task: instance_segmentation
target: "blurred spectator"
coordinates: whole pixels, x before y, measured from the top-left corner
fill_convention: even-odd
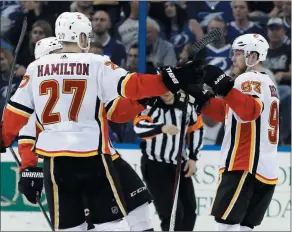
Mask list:
[[[271,12],[275,5],[274,6],[274,1],[247,1],[248,3],[248,5],[250,12],[259,11],[260,11],[265,14],[267,14]]]
[[[17,63],[19,66],[24,72],[22,73],[18,73],[18,75],[23,76],[25,71],[25,69],[31,62],[35,60],[34,53],[35,45],[37,41],[44,38],[49,37],[53,35],[52,30],[52,29],[49,23],[43,20],[38,20],[33,24],[31,32],[29,34],[29,41],[27,45],[22,47],[20,51],[17,59]]]
[[[14,24],[18,17],[23,14],[23,11],[20,5],[15,1],[3,1],[1,5],[1,29],[0,27],[2,36],[5,35]]]
[[[273,9],[269,12],[268,16],[271,17],[280,17],[282,13],[282,11],[283,1],[273,1],[274,5]]]
[[[256,22],[262,26],[263,27],[265,27],[270,17],[281,17],[282,15],[282,9],[283,1],[260,1],[262,2],[257,1],[251,2],[253,1],[248,1],[249,9],[250,9],[249,18],[252,21]]]
[[[127,63],[126,70],[130,72],[138,72],[138,59],[139,53],[138,44],[135,44],[130,47],[127,58]],[[146,73],[153,74],[157,74],[156,69],[151,61],[148,61],[146,56]]]
[[[113,62],[119,66],[125,66],[126,54],[125,48],[121,43],[110,36],[109,30],[111,27],[111,22],[110,15],[105,11],[100,10],[95,12],[92,18],[93,37],[94,42],[96,42],[102,45],[103,49],[103,54],[109,56],[112,61]]]
[[[187,16],[186,11],[174,2],[168,1],[164,5],[165,9],[164,9],[167,19],[165,26],[165,38],[169,41],[174,45],[177,56],[179,56],[185,45],[189,42],[193,42],[202,38],[203,36],[203,31],[200,25],[197,20],[193,19],[188,20]]]
[[[189,18],[195,18],[200,24],[204,30],[207,29],[207,26],[210,20],[217,16],[221,16],[224,20],[225,22],[229,22],[233,20],[234,20],[232,12],[231,3],[231,1],[187,1],[187,5],[186,9],[188,13]]]
[[[78,1],[74,1],[70,6],[70,11],[73,12],[78,12],[82,13],[88,17],[89,18],[91,18],[91,16],[93,12],[93,7],[92,5],[93,1],[88,1],[76,0]]]
[[[215,29],[220,29],[221,33],[221,37],[217,40],[208,45],[207,46],[205,50],[206,62],[209,64],[215,65],[222,69],[225,73],[228,69],[230,69],[232,62],[230,58],[229,57],[230,53],[231,45],[226,43],[227,31],[226,25],[222,18],[220,17],[216,17],[210,21],[208,25],[208,31],[211,31]]]
[[[90,48],[89,52],[92,53],[96,54],[103,55],[104,52],[103,49],[102,45],[98,44],[100,43],[95,42],[91,42],[90,47]]]
[[[279,138],[279,144],[282,145],[287,144],[291,144],[290,135],[291,137],[291,87],[287,85],[278,85],[279,98],[280,102],[279,109],[280,120],[279,121],[279,131],[280,129]]]
[[[46,1],[46,3],[45,7],[46,11],[50,12],[56,18],[61,14],[64,12],[70,12],[70,9],[72,1]],[[50,25],[54,28],[55,25]]]
[[[182,8],[186,10],[187,8],[187,1],[181,1],[183,0],[179,1],[176,1],[176,5],[177,4]]]
[[[131,45],[138,42],[138,36],[139,16],[139,1],[131,1],[129,2],[130,6],[130,14],[128,18],[119,26],[118,25],[117,33],[118,31],[118,36],[121,40],[126,49],[126,51],[128,51]]]
[[[13,48],[11,44],[9,43],[1,36],[0,44],[1,48],[6,48],[12,53],[14,49]]]
[[[232,5],[233,14],[235,21],[230,22],[227,29],[228,33],[227,40],[227,42],[232,44],[235,38],[236,38],[241,35],[249,33],[261,34],[261,35],[265,36],[264,30],[257,24],[249,20],[249,12],[248,5],[246,1],[238,1],[234,0],[236,1],[232,1],[231,5]]]
[[[275,9],[275,5],[273,1],[247,1],[248,6],[249,10],[249,18],[251,21],[255,21],[259,23],[260,24],[266,24],[269,16],[269,13],[275,10],[275,12],[277,12],[277,8]]]
[[[286,37],[287,35],[290,40],[291,40],[291,1],[283,1],[282,7],[282,11],[284,27],[286,31]]]
[[[282,84],[291,85],[291,47],[284,44],[283,40],[285,36],[285,31],[282,18],[271,18],[268,22],[267,26],[268,26],[267,32],[268,36],[269,45],[270,47],[268,51],[267,58],[262,64],[269,69],[274,73],[277,83]]]
[[[0,116],[2,119],[2,114],[4,107],[5,102],[7,94],[9,80],[10,76],[10,72],[13,59],[11,52],[8,49],[4,48],[0,48],[0,71],[1,75],[0,82]],[[12,87],[12,95],[13,95],[22,79],[22,77],[20,78],[15,77],[13,78]]]
[[[55,23],[55,22],[57,15],[53,14],[50,9],[48,2],[42,1],[20,1],[20,3],[23,9],[24,14],[20,15],[19,16],[13,27],[8,31],[7,37],[14,47],[15,46],[16,46],[19,38],[22,27],[24,17],[27,17],[28,26],[27,27],[27,32],[31,31],[33,25],[36,21],[41,20],[46,21],[50,26],[52,31],[54,31]],[[27,35],[23,43],[22,47],[24,47],[28,46],[29,35],[27,34]]]
[[[285,31],[284,27],[283,20],[280,18],[275,17],[270,19],[267,24],[268,28],[268,34],[269,44],[270,48],[269,48],[266,61],[263,62],[263,65],[273,71],[276,81],[278,84],[278,90],[280,102],[280,107],[279,105],[280,113],[280,137],[279,144],[286,144],[289,140],[289,135],[291,135],[291,47],[283,43],[283,39],[285,36]]]
[[[131,1],[129,2],[130,8],[130,13],[128,18],[117,25],[117,37],[122,43],[125,47],[127,52],[131,46],[132,45],[136,43],[138,43],[138,38],[139,18],[139,1],[134,0],[136,1]],[[150,4],[148,1],[147,8],[147,15],[150,8]]]
[[[125,3],[127,4],[127,2],[120,1],[102,1],[98,0],[100,1],[94,1],[93,4],[94,11],[102,10],[107,12],[110,16],[112,24],[112,25],[116,25],[121,19],[122,6],[126,4]],[[111,31],[111,35],[113,35],[113,31]]]
[[[173,45],[169,42],[159,37],[160,28],[158,24],[155,20],[148,18],[147,19],[147,28],[146,49],[146,53],[149,54],[148,57],[148,61],[152,62],[156,68],[159,67],[168,65],[175,66],[177,62],[177,60]]]
[[[128,52],[127,61],[126,70],[130,72],[130,73],[137,72],[138,70],[138,59],[139,53],[138,48],[138,44],[133,44],[135,45],[132,45]]]
[[[149,1],[150,6],[148,12],[148,17],[152,18],[152,19],[156,20],[161,28],[162,37],[165,38],[164,31],[164,26],[168,20],[166,14],[162,12],[166,11],[165,10],[165,1]]]

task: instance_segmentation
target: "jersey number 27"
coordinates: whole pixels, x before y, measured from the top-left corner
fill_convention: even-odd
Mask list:
[[[42,116],[42,120],[41,120],[44,125],[50,124],[57,123],[61,121],[61,117],[59,112],[53,113],[53,109],[57,103],[59,99],[59,93],[60,89],[58,81],[54,80],[47,80],[40,83],[40,95],[50,95],[47,103],[43,111]],[[64,79],[63,82],[62,94],[73,94],[73,96],[69,110],[68,117],[70,121],[78,121],[78,114],[80,110],[80,107],[82,103],[86,89],[87,81],[83,79],[74,80],[70,79]]]

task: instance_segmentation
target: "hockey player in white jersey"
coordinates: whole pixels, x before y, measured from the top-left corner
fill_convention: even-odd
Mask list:
[[[142,231],[149,230],[153,228],[150,217],[150,211],[149,204],[152,200],[152,197],[142,181],[137,174],[127,162],[123,160],[117,150],[115,150],[110,141],[110,148],[113,162],[119,176],[123,190],[123,192],[129,213],[126,217],[127,225],[121,221],[118,227],[125,226],[126,230],[129,224],[130,231]],[[38,161],[36,156],[33,150],[37,139],[37,135],[40,131],[40,126],[36,119],[35,113],[33,113],[30,118],[27,124],[20,130],[18,138],[18,151],[22,159],[22,162],[32,161],[34,158],[36,166]],[[59,42],[56,37],[48,37],[37,42],[35,49],[35,58],[37,59],[43,56],[54,53],[59,53],[62,46]],[[124,121],[127,117],[130,119],[137,114],[137,110],[133,109],[134,101],[124,98],[119,100],[121,106],[121,102],[123,102],[122,107],[128,108],[127,115],[123,115]],[[100,199],[104,209],[108,207],[111,211],[110,205],[112,200],[110,196],[109,197],[105,196],[105,199]],[[111,229],[110,225],[99,225],[95,228],[99,230],[106,228]],[[91,224],[93,222],[90,221],[91,215],[89,215],[87,223]],[[22,192],[22,182],[19,182],[19,188]],[[107,121],[106,115],[103,120]],[[87,205],[83,206],[88,210]],[[145,108],[142,105],[141,110]],[[113,228],[117,228],[115,224]],[[33,158],[26,158],[31,157]]]
[[[23,154],[31,153],[34,147],[36,139],[36,135],[37,135],[41,132],[42,128],[38,121],[37,121],[35,113],[33,113],[29,119],[28,123],[20,130],[18,138],[18,150],[21,157],[22,157],[22,153]],[[35,59],[38,59],[43,56],[46,55],[54,53],[59,53],[62,48],[62,44],[58,41],[56,37],[49,37],[39,40],[36,44],[34,53],[35,55]],[[33,164],[37,165],[37,157],[34,157],[30,158],[23,158],[22,161],[22,166],[32,165]],[[21,189],[21,183],[22,185],[21,181],[19,184],[20,186],[20,191]],[[30,157],[32,156],[27,156]]]
[[[65,12],[59,16],[56,22],[56,36],[63,46],[61,54],[51,54],[40,58],[29,65],[22,82],[5,109],[0,144],[1,150],[11,144],[21,128],[26,125],[30,116],[34,111],[42,129],[36,144],[36,153],[44,157],[44,184],[51,218],[55,229],[72,230],[86,230],[85,218],[82,199],[85,193],[88,200],[93,221],[97,224],[105,222],[114,222],[127,215],[120,185],[117,179],[111,158],[108,140],[108,125],[103,119],[103,115],[106,115],[104,105],[111,102],[110,115],[120,115],[123,119],[123,109],[116,113],[116,106],[120,101],[115,99],[125,97],[133,100],[162,95],[169,91],[176,92],[180,89],[188,90],[190,84],[195,84],[201,78],[201,74],[192,63],[180,68],[166,67],[162,69],[161,74],[153,75],[130,73],[118,67],[101,56],[86,53],[90,47],[90,36],[92,27],[88,18],[81,13],[71,13]],[[36,202],[41,192],[43,182],[42,175],[42,168],[35,166],[34,160],[27,160],[21,167],[20,178],[24,186],[23,190],[32,202]],[[104,195],[113,196],[114,200],[111,206],[112,214],[100,214],[99,218],[95,218],[96,213],[101,210],[100,201]]]
[[[269,46],[266,40],[260,34],[247,34],[236,38],[232,45],[233,54],[232,58],[233,66],[240,75],[234,80],[228,76],[220,69],[215,66],[207,65],[204,69],[204,83],[210,86],[215,94],[223,98],[215,98],[213,94],[200,88],[194,89],[192,94],[196,99],[195,103],[198,110],[212,119],[225,123],[225,134],[221,150],[220,181],[210,214],[215,217],[217,231],[250,231],[256,226],[260,225],[271,201],[278,178],[277,150],[279,130],[279,101],[275,85],[268,75],[262,72],[262,63],[266,58]]]

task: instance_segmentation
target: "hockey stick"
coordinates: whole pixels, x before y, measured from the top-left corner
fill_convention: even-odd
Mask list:
[[[196,55],[210,43],[214,41],[215,40],[219,39],[221,35],[221,33],[220,29],[217,28],[204,35],[202,39],[198,41],[197,41],[192,45],[193,51],[193,60],[195,59]]]
[[[24,18],[21,32],[20,37],[15,50],[14,57],[11,68],[7,93],[7,97],[6,95],[4,110],[5,109],[7,105],[11,95],[12,89],[12,84],[14,75],[14,71],[18,54],[24,38],[26,33],[27,27],[27,19],[25,16]],[[37,198],[37,202],[43,214],[53,232],[54,230],[54,229],[50,220],[47,214],[46,213],[44,208],[40,201],[39,196]],[[9,149],[16,162],[19,168],[21,165],[21,164],[16,154],[11,146],[9,146]],[[4,116],[4,111],[2,115],[2,121]]]
[[[14,74],[14,70],[16,63],[18,54],[24,38],[25,36],[26,31],[27,27],[27,19],[25,16],[24,18],[21,32],[20,37],[15,50],[14,57],[12,64],[11,69],[9,80],[7,93],[5,101],[4,109],[4,111],[6,107],[10,98],[12,90],[12,85]],[[19,166],[21,165],[19,160],[18,159],[18,158],[11,146],[9,146],[9,149],[18,165]],[[3,122],[4,112],[3,110],[2,116],[2,120]]]
[[[8,87],[7,94],[5,101],[5,108],[10,98],[12,89],[12,84],[14,72],[14,70],[16,63],[17,57],[25,35],[27,27],[27,18],[25,17],[23,21],[22,29],[21,32],[19,40],[15,50],[14,57],[12,64],[10,75]]]
[[[170,221],[170,224],[169,231],[174,231],[176,217],[177,207],[179,189],[180,179],[181,167],[182,157],[182,153],[184,145],[185,131],[186,123],[187,111],[189,99],[188,94],[186,94],[184,99],[183,101],[182,118],[180,132],[179,146],[178,150],[177,165],[176,170],[174,187],[173,198],[174,198],[173,203]]]
[[[184,107],[182,113],[182,118],[180,136],[179,147],[177,161],[176,173],[174,187],[173,203],[170,221],[170,224],[169,231],[174,231],[176,215],[179,190],[180,178],[181,170],[182,152],[184,143],[185,131],[186,122],[187,108],[189,100],[193,101],[193,103],[195,99],[191,96],[187,94],[184,95],[186,95],[183,103]],[[201,40],[196,42],[192,45],[193,49],[193,60],[195,60],[196,55],[211,42],[220,38],[221,34],[220,29],[216,29],[211,31],[205,35],[203,37]]]

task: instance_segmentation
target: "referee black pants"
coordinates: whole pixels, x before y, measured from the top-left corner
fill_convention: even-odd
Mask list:
[[[161,222],[161,229],[164,231],[169,231],[169,227],[172,208],[173,200],[173,195],[175,175],[176,165],[159,162],[150,160],[145,156],[143,156],[141,162],[141,169],[144,180],[146,183],[147,187],[152,195],[154,200],[154,204]],[[193,183],[191,178],[184,178],[183,167],[182,169],[180,183],[175,226],[175,231],[193,231],[196,219],[196,202],[194,188]]]

